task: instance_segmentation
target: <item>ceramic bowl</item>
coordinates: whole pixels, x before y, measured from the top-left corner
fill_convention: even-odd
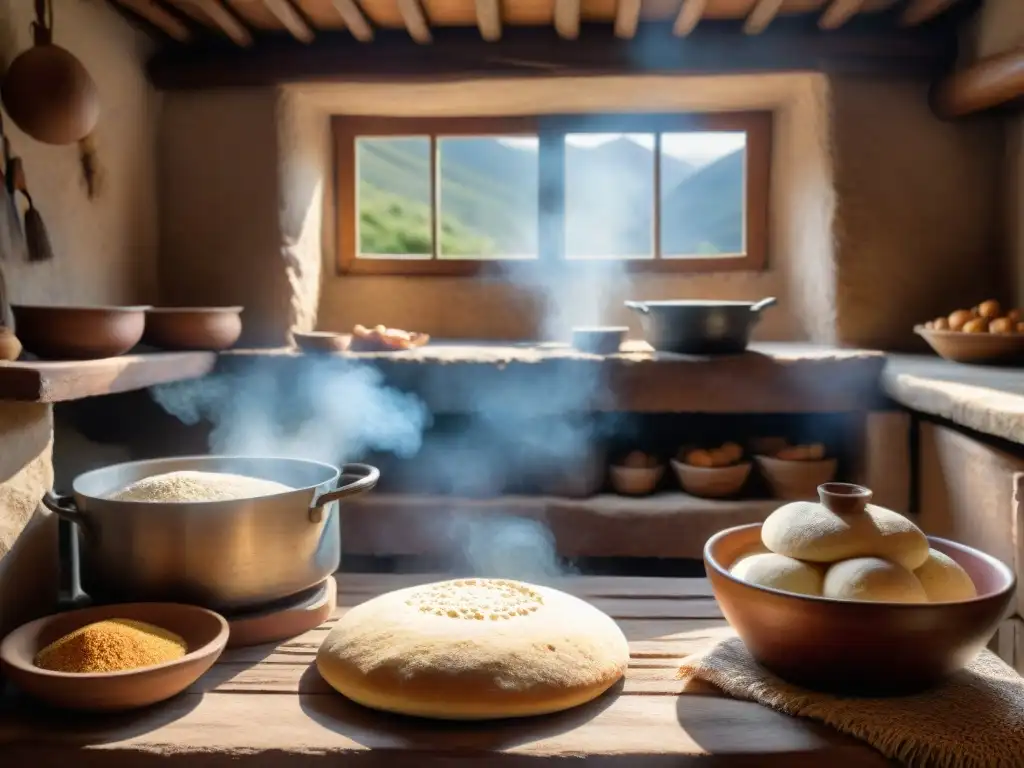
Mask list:
[[[351,335],[325,331],[303,332],[296,331],[292,333],[296,346],[304,352],[320,353],[346,352],[351,346]]]
[[[94,607],[53,615],[25,624],[8,635],[0,645],[0,664],[7,679],[26,693],[56,707],[85,711],[122,711],[148,706],[179,694],[191,685],[211,667],[224,650],[229,636],[229,626],[221,615],[200,607],[170,603],[130,603]],[[91,623],[112,618],[132,619],[149,623],[175,633],[188,643],[188,653],[181,659],[145,668],[109,673],[64,673],[41,669],[34,664],[35,655],[52,642],[74,630]]]
[[[896,695],[922,691],[966,666],[986,645],[1008,611],[1016,581],[1011,569],[991,556],[961,544],[929,536],[930,546],[952,557],[968,572],[977,587],[978,597],[967,601],[925,604],[908,604],[846,601],[788,593],[743,582],[727,572],[738,557],[760,545],[761,523],[726,529],[712,537],[704,547],[704,563],[715,597],[724,615],[758,663],[785,680],[806,688],[850,695]]]
[[[642,468],[619,466],[614,465],[609,468],[612,486],[618,494],[633,496],[646,495],[653,492],[664,474],[664,465]]]
[[[820,460],[785,460],[759,454],[755,458],[762,474],[765,478],[775,497],[782,500],[816,500],[818,496],[818,486],[832,481],[835,477],[837,469],[837,462],[835,458],[828,458]]]
[[[159,349],[187,351],[195,350],[218,351],[229,349],[238,341],[242,331],[241,306],[229,307],[154,307],[147,310],[143,342]]]
[[[616,327],[577,327],[572,329],[572,347],[581,352],[600,355],[608,355],[617,353],[628,332],[628,327],[620,326]]]
[[[913,330],[926,341],[938,355],[949,361],[978,364],[1003,364],[1024,362],[1024,333],[1010,334],[968,333],[945,330],[933,330],[917,325]]]
[[[753,464],[751,461],[742,461],[736,464],[722,467],[697,467],[672,459],[671,465],[683,490],[694,496],[709,498],[727,498],[737,495],[742,489],[750,475]]]
[[[75,360],[98,359],[122,355],[140,342],[145,328],[147,306],[119,307],[81,307],[12,305],[17,335],[25,350],[42,359],[57,360]]]

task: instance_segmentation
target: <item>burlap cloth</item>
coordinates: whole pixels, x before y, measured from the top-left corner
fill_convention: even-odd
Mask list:
[[[786,683],[757,665],[739,638],[733,637],[720,642],[709,650],[686,659],[680,671],[682,680],[705,680],[735,698],[753,701],[790,715],[811,718],[868,743],[884,755],[913,768],[1024,768],[1024,679],[987,649],[968,667],[941,686],[921,694],[895,698],[847,698],[805,690]]]

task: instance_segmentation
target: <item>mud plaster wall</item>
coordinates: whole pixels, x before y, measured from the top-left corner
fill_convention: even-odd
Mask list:
[[[78,56],[97,82],[103,112],[94,137],[104,174],[100,196],[90,201],[82,184],[76,147],[50,147],[30,140],[7,119],[4,126],[15,153],[23,159],[30,191],[46,222],[56,259],[38,264],[9,260],[1,263],[13,302],[86,304],[135,303],[156,298],[157,233],[156,132],[160,99],[144,78],[143,66],[150,44],[100,0],[54,0],[55,41]],[[52,409],[46,405],[0,402],[0,635],[17,623],[49,609],[56,597],[56,528],[54,519],[38,504],[45,490],[52,486]],[[0,72],[31,40],[32,3],[27,0],[0,0]]]

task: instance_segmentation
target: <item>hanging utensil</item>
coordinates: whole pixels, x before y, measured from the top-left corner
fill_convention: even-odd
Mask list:
[[[24,215],[24,232],[27,249],[27,256],[29,261],[47,261],[53,259],[53,253],[51,243],[46,226],[41,215],[36,207],[28,190],[23,164],[20,158],[14,157],[11,162],[10,174],[15,190],[23,195],[28,205]]]
[[[4,132],[2,116],[0,116],[0,151],[2,155],[0,159],[0,260],[15,259],[21,258],[25,252],[26,244],[17,207],[14,199],[13,184],[9,172],[10,151],[9,142]]]
[[[53,25],[52,0],[35,0],[36,19],[32,24],[34,46],[19,54],[10,65],[0,87],[0,97],[10,118],[23,132],[40,142],[57,145],[73,144],[88,136],[96,126],[100,110],[98,92],[95,82],[78,59],[65,49],[52,43]]]

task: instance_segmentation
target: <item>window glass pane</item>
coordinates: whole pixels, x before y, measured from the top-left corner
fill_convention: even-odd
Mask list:
[[[536,136],[484,136],[480,137],[438,137],[440,242],[440,258],[459,259],[530,259],[538,256],[538,140]]]
[[[745,193],[746,134],[742,132],[689,132],[661,134],[660,182],[661,208],[661,253],[663,258],[687,258],[743,254],[745,250]]]
[[[361,137],[356,139],[356,153],[358,229],[358,256],[365,258],[397,258],[430,259],[433,251],[430,170],[430,137],[411,137]]]
[[[579,133],[565,135],[565,213],[566,221],[565,244],[567,258],[653,258],[654,176],[654,134],[607,134]]]

